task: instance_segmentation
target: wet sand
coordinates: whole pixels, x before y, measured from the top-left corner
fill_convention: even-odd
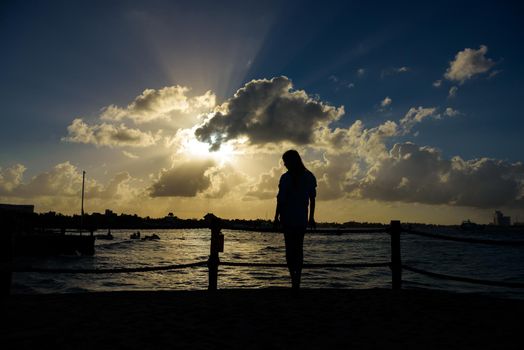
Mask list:
[[[39,295],[14,295],[2,301],[2,319],[8,323],[1,327],[2,348],[25,349],[43,348],[84,349],[229,349],[233,348],[254,349],[357,349],[364,348],[383,349],[392,347],[430,349],[512,349],[521,348],[523,341],[524,300],[497,299],[475,295],[425,290],[403,290],[399,292],[383,289],[352,290],[312,289],[301,290],[298,295],[287,289],[259,289],[255,290],[220,290],[212,294],[206,291],[134,292],[121,292]]]

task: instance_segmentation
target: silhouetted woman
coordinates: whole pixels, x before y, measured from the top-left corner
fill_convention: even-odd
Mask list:
[[[277,197],[277,203],[275,217],[275,224],[281,223],[283,228],[285,240],[286,252],[286,259],[291,278],[293,288],[297,290],[300,286],[301,273],[303,262],[303,244],[305,231],[308,224],[315,228],[315,222],[314,218],[316,190],[317,185],[315,176],[305,167],[297,150],[287,150],[282,157],[283,161],[288,171],[281,176],[279,184],[279,191]],[[309,219],[308,216],[308,206],[309,208]]]

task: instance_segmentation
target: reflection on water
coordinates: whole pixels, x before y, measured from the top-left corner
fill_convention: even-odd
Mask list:
[[[143,235],[158,234],[160,241],[129,240],[131,230],[113,230],[113,241],[97,240],[95,256],[65,256],[45,258],[19,258],[18,263],[47,268],[53,267],[103,269],[181,264],[208,260],[210,233],[207,229],[185,230],[161,230],[142,231]],[[403,234],[401,243],[403,263],[434,272],[459,276],[504,281],[524,281],[524,252],[522,248],[453,242]],[[118,274],[52,274],[20,273],[14,275],[13,293],[63,293],[87,291],[146,290],[191,290],[207,288],[207,270],[204,266],[179,270]],[[306,263],[361,263],[390,261],[390,240],[388,235],[383,233],[337,235],[307,234],[304,247]],[[234,231],[225,230],[225,251],[221,255],[221,261],[284,263],[284,243],[281,234]],[[388,268],[375,268],[353,269],[332,268],[328,269],[306,269],[303,273],[303,288],[391,288],[391,274]],[[221,267],[219,269],[219,288],[260,288],[289,286],[287,270],[283,268]],[[403,271],[404,288],[436,288],[461,292],[475,292],[498,296],[524,299],[523,290],[475,285],[431,279],[424,276]],[[493,239],[520,239],[524,238],[498,233]]]

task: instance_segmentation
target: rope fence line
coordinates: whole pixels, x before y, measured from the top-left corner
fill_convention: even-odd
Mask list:
[[[13,272],[36,273],[63,273],[86,274],[103,274],[126,273],[149,272],[156,271],[160,271],[180,269],[196,267],[206,267],[209,262],[205,261],[191,263],[185,264],[170,265],[146,267],[128,268],[104,269],[75,269],[53,268],[16,267],[11,270]]]
[[[406,230],[401,228],[400,221],[391,221],[391,225],[385,228],[342,229],[330,230],[324,229],[308,231],[308,232],[337,234],[342,233],[388,233],[391,237],[391,262],[361,263],[336,263],[304,264],[302,268],[367,268],[390,267],[392,274],[392,289],[401,289],[402,281],[401,275],[404,270],[434,278],[484,285],[514,288],[524,288],[524,283],[514,282],[494,281],[453,276],[431,272],[403,264],[401,260],[400,237],[401,232],[432,238],[469,243],[474,243],[509,246],[524,246],[524,241],[491,240],[455,237],[418,231],[410,229]],[[278,263],[260,263],[220,261],[218,252],[223,252],[224,236],[220,229],[262,232],[279,232],[276,230],[267,228],[227,227],[221,227],[219,219],[211,214],[207,214],[212,216],[210,220],[211,235],[210,254],[208,260],[184,264],[178,264],[159,266],[128,268],[102,269],[75,269],[53,268],[18,267],[5,263],[0,266],[0,271],[9,282],[6,286],[10,286],[11,272],[59,273],[92,274],[134,273],[141,272],[163,271],[207,266],[209,275],[209,290],[217,290],[218,266],[255,267],[265,267],[286,268],[288,264]]]
[[[520,240],[499,240],[483,239],[479,239],[463,237],[455,237],[446,235],[436,234],[425,232],[413,230],[403,230],[403,232],[410,234],[432,238],[444,240],[455,241],[469,243],[474,243],[494,245],[511,246],[524,246],[524,241]]]
[[[104,274],[127,273],[162,271],[181,269],[195,267],[206,267],[209,261],[201,261],[192,263],[184,264],[131,268],[101,269],[77,269],[55,268],[37,268],[29,266],[21,267],[16,267],[9,269],[13,272],[24,273],[63,273],[86,274]],[[361,263],[347,264],[343,263],[319,264],[304,264],[302,268],[357,268],[380,267],[389,267],[391,263],[387,262],[382,263]],[[225,266],[244,267],[264,267],[287,268],[287,264],[281,263],[259,263],[237,262],[220,261],[219,265]]]
[[[368,228],[358,228],[336,229],[327,229],[321,228],[311,229],[307,229],[305,233],[327,233],[336,235],[338,234],[361,233],[384,233],[388,232],[388,227],[381,228],[383,227],[376,228],[370,227]],[[265,227],[255,228],[257,227],[227,227],[221,227],[225,230],[240,231],[261,232],[266,233],[282,233],[283,231],[278,229]]]
[[[491,280],[475,279],[463,277],[453,276],[431,272],[409,266],[405,265],[402,265],[402,268],[409,271],[420,274],[435,278],[469,283],[476,284],[493,286],[515,288],[524,288],[524,283],[516,282],[492,281]]]
[[[131,273],[173,270],[196,267],[206,267],[209,261],[201,261],[199,262],[184,264],[135,268],[99,269],[75,269],[53,268],[45,268],[23,267],[13,268],[11,272],[28,273],[62,273],[85,274],[102,274]],[[524,283],[514,282],[492,281],[453,276],[431,272],[413,267],[408,265],[402,265],[403,269],[431,277],[469,283],[514,288],[524,288]],[[391,263],[387,262],[381,263],[359,263],[347,264],[343,263],[321,264],[304,264],[303,269],[329,268],[364,268],[391,267]],[[234,267],[259,267],[282,268],[287,268],[287,265],[282,263],[259,263],[233,262],[223,261],[218,265]]]
[[[482,285],[513,288],[524,288],[524,283],[518,282],[509,282],[488,280],[454,276],[432,272],[417,268],[408,265],[402,264],[401,269],[420,274],[433,278],[468,283]],[[465,237],[455,237],[446,235],[429,233],[410,229],[403,229],[404,233],[416,235],[436,239],[467,243],[483,244],[505,246],[524,246],[524,241],[497,240],[469,238]]]
[[[391,263],[387,262],[383,263],[361,263],[347,264],[343,263],[321,264],[303,264],[303,269],[314,268],[356,268],[379,267],[389,267]],[[219,265],[227,266],[246,267],[266,267],[287,268],[287,264],[277,263],[258,263],[236,262],[220,262]]]

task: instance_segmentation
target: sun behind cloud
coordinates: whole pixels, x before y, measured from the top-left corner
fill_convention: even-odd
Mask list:
[[[195,137],[187,139],[185,143],[182,145],[182,149],[180,151],[185,153],[189,157],[211,158],[215,160],[220,164],[222,164],[234,161],[235,155],[236,155],[234,147],[230,144],[225,144],[218,150],[213,152],[209,150],[209,144],[198,141]]]

